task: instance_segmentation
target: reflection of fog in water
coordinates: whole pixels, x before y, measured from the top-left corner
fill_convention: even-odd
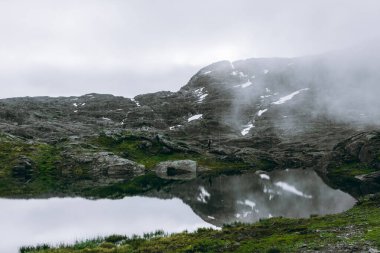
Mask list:
[[[180,232],[184,230],[192,231],[200,227],[207,227],[211,226],[195,215],[192,210],[179,199],[163,200],[153,198],[137,197],[131,197],[119,200],[98,200],[94,201],[78,198],[60,198],[29,200],[20,200],[0,199],[0,222],[1,226],[0,233],[0,253],[16,253],[19,246],[34,245],[41,243],[51,243],[55,245],[62,242],[72,243],[77,239],[94,238],[100,235],[105,236],[116,234],[130,235],[135,234],[141,235],[146,232],[152,232],[161,229],[167,232]]]
[[[180,197],[192,207],[194,211],[207,221],[216,225],[237,221],[246,222],[255,222],[262,218],[276,217],[280,216],[289,217],[308,217],[313,214],[320,214],[318,215],[337,213],[344,211],[352,207],[355,203],[355,199],[349,195],[339,190],[334,190],[325,184],[314,171],[308,170],[288,170],[286,171],[277,171],[269,173],[264,172],[260,173],[251,173],[242,175],[228,176],[221,175],[215,178],[200,179],[180,185],[176,191],[175,195]]]

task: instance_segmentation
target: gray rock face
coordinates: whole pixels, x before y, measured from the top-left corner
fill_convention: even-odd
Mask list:
[[[143,175],[145,172],[145,167],[130,160],[122,158],[110,152],[98,152],[94,153],[89,153],[77,154],[73,155],[65,154],[72,163],[64,171],[63,173],[65,177],[75,177],[78,169],[78,167],[86,171],[81,173],[90,179],[97,181],[104,181],[111,182],[127,180],[131,179],[137,176]]]
[[[155,169],[157,176],[158,176],[165,179],[182,180],[189,180],[195,178],[196,178],[197,166],[197,162],[190,160],[178,160],[176,161],[170,161],[162,162],[157,165]]]
[[[206,66],[197,73],[177,92],[162,92],[140,95],[133,99],[110,95],[92,94],[76,97],[63,97],[55,98],[45,97],[0,99],[0,132],[12,134],[26,141],[30,140],[47,143],[53,145],[59,144],[66,145],[65,140],[75,145],[75,150],[70,146],[63,147],[68,157],[66,164],[62,165],[62,175],[75,178],[106,179],[120,180],[142,174],[144,170],[140,165],[132,163],[134,147],[117,155],[100,151],[114,151],[113,145],[119,145],[117,137],[109,146],[96,143],[87,143],[90,138],[100,136],[101,131],[108,136],[119,135],[123,132],[141,133],[149,137],[137,147],[150,155],[168,155],[175,152],[186,154],[211,155],[214,160],[244,162],[253,167],[266,164],[267,169],[299,168],[312,167],[326,172],[318,162],[334,159],[356,160],[380,168],[379,155],[364,137],[344,143],[344,154],[340,155],[336,145],[360,132],[379,129],[376,119],[380,118],[380,110],[372,108],[380,108],[377,96],[369,96],[368,101],[355,96],[343,96],[351,83],[343,83],[351,79],[363,86],[362,90],[371,90],[366,77],[371,73],[371,80],[380,80],[377,68],[366,69],[366,65],[361,64],[350,66],[350,71],[342,71],[344,79],[337,75],[331,79],[332,59],[338,55],[303,58],[263,59],[250,59],[233,62],[223,61]],[[21,165],[15,169],[14,175],[29,175]],[[363,115],[364,109],[370,109],[371,114]],[[335,146],[334,155],[326,159]],[[207,144],[210,138],[213,144],[208,149]],[[159,175],[168,177],[166,170]],[[172,175],[171,178],[186,178]],[[336,64],[342,70],[346,70],[341,65]],[[371,103],[371,108],[365,106]]]
[[[368,132],[363,132],[355,135],[348,139],[337,144],[332,152],[322,158],[320,164],[317,168],[328,181],[330,180],[337,181],[343,189],[355,195],[359,195],[377,192],[380,190],[380,141],[380,132],[376,131],[372,131]],[[344,174],[350,174],[350,170],[355,170],[360,169],[369,171],[365,174],[356,175],[354,179],[350,180],[348,184],[343,184],[346,180],[335,178],[334,173],[333,173],[338,167],[347,170],[341,177],[347,176]]]
[[[92,168],[92,172],[95,177],[106,177],[112,179],[129,179],[144,174],[145,167],[127,159],[122,158],[111,153],[105,152],[100,152],[95,154],[94,153],[94,158],[93,162],[91,166]]]

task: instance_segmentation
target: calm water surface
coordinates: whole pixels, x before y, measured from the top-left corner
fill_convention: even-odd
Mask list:
[[[186,229],[192,231],[200,227],[210,227],[211,225],[205,222],[192,211],[190,207],[178,199],[164,200],[141,197],[130,197],[120,200],[98,200],[94,201],[78,198],[58,198],[35,200],[18,200],[0,199],[0,239],[0,253],[17,253],[20,246],[48,243],[55,245],[62,242],[68,243],[87,238],[92,239],[98,236],[105,236],[113,234],[123,234],[127,235],[140,234],[161,229],[167,232],[180,232]]]
[[[226,176],[224,175],[212,178],[205,177],[172,185],[168,188],[155,193],[150,197],[129,197],[118,200],[88,200],[80,198],[60,198],[25,200],[0,199],[0,252],[12,253],[17,251],[20,246],[48,243],[54,245],[61,243],[71,243],[77,240],[115,234],[131,235],[136,234],[140,235],[146,232],[152,232],[160,229],[170,233],[186,230],[192,231],[200,227],[212,227],[236,221],[252,223],[257,221],[261,218],[268,218],[277,216],[294,217],[307,217],[313,214],[326,214],[342,212],[352,207],[356,201],[349,195],[339,190],[332,189],[321,180],[314,171],[307,170],[290,170],[267,173],[250,173],[242,175]]]

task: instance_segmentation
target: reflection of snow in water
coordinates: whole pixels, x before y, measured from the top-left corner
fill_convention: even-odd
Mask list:
[[[297,189],[293,186],[288,184],[289,183],[283,182],[276,182],[275,185],[281,188],[285,191],[289,192],[302,197],[310,199],[313,197],[310,195],[305,194]]]
[[[223,175],[213,179],[213,184],[207,187],[207,193],[213,196],[212,201],[204,197],[207,202],[197,213],[204,213],[205,220],[219,225],[236,221],[245,222],[255,222],[262,219],[281,216],[288,217],[308,217],[312,214],[320,214],[322,215],[341,212],[350,208],[354,205],[355,201],[351,196],[338,190],[332,189],[323,182],[315,172],[306,170],[286,170],[282,171],[250,173],[246,173],[242,175],[229,176]],[[216,218],[214,221],[206,217],[211,216]],[[199,197],[197,202],[202,201],[202,197]]]
[[[209,192],[207,192],[205,188],[202,186],[199,187],[200,192],[198,197],[197,198],[198,201],[205,203],[207,203],[209,198],[211,197],[209,196],[211,196]]]

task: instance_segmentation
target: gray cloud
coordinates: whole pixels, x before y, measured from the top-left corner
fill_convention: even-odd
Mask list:
[[[317,53],[346,47],[380,36],[380,31],[374,27],[380,23],[380,3],[375,0],[354,1],[340,0],[322,0],[254,1],[250,0],[216,1],[134,0],[130,1],[112,0],[51,1],[47,0],[2,0],[0,4],[0,84],[2,88],[1,97],[47,95],[78,95],[91,92],[108,93],[126,96],[132,96],[142,93],[163,90],[178,90],[200,67],[216,61],[226,59],[234,60],[244,58],[278,56],[297,56]]]

